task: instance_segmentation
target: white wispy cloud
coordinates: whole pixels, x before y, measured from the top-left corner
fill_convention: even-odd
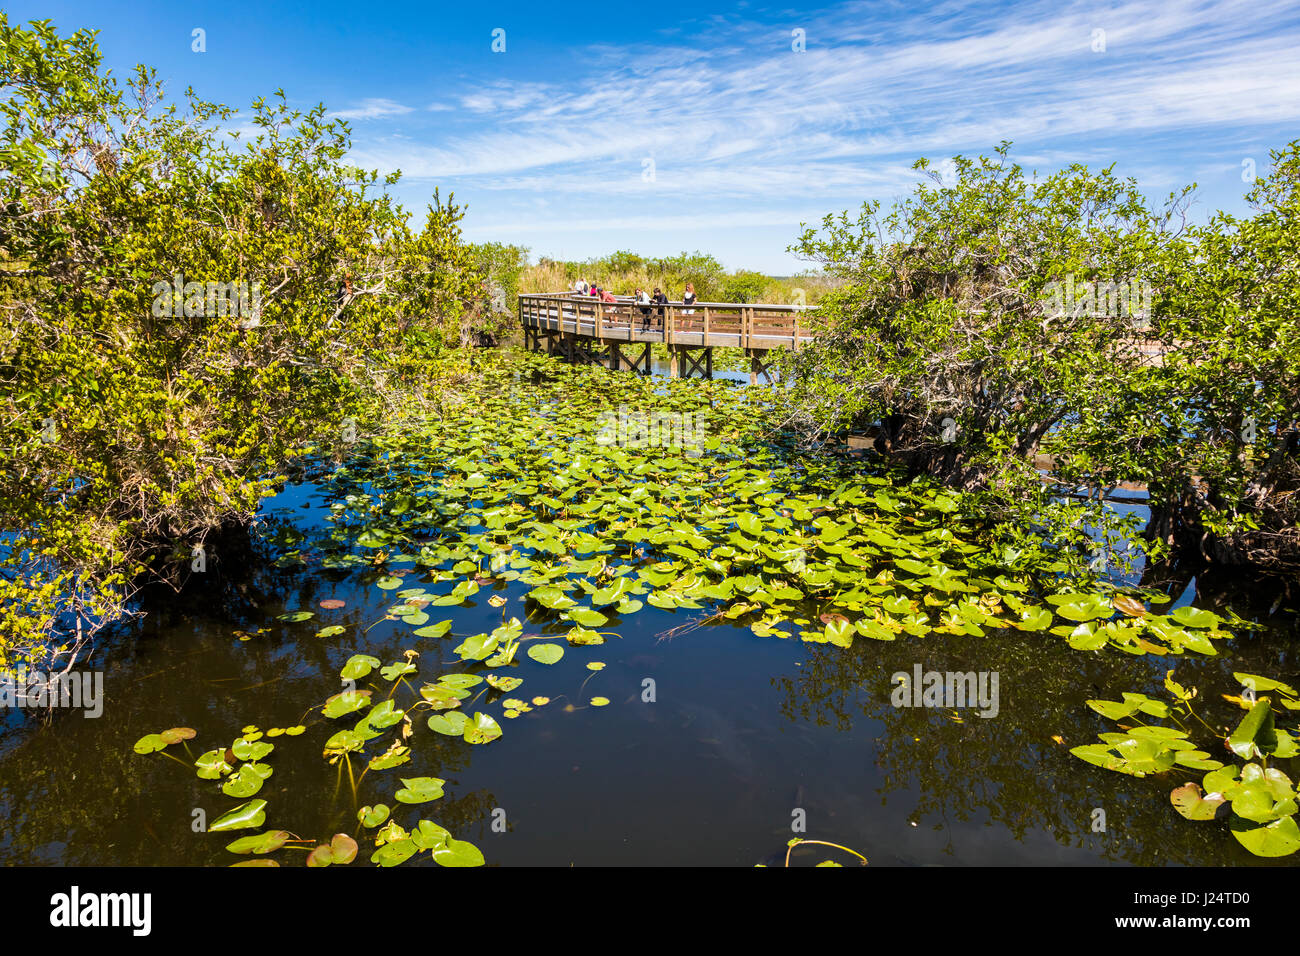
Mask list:
[[[379,98],[364,99],[357,107],[332,112],[328,115],[331,119],[352,120],[365,120],[392,117],[412,113],[414,109],[389,99]]]
[[[1106,4],[1037,0],[1008,9],[979,3],[947,3],[922,10],[873,2],[842,4],[813,14],[793,11],[786,22],[757,22],[741,12],[682,25],[670,43],[599,43],[579,50],[571,70],[528,78],[474,82],[438,98],[445,123],[405,139],[379,133],[358,139],[352,159],[359,164],[469,191],[516,213],[497,217],[503,230],[545,229],[548,214],[523,200],[540,195],[599,201],[606,220],[642,229],[646,203],[696,203],[716,215],[740,202],[757,223],[779,220],[793,198],[834,206],[850,196],[888,198],[916,179],[911,160],[987,151],[1004,139],[1017,143],[1017,160],[1042,166],[1123,161],[1125,174],[1141,168],[1153,187],[1170,188],[1204,170],[1222,168],[1229,179],[1238,159],[1300,127],[1300,14],[1291,0],[1123,0]],[[406,108],[387,100],[368,100],[352,114],[405,121]],[[791,49],[793,28],[804,30],[806,52]],[[647,159],[655,163],[653,184],[642,177]]]

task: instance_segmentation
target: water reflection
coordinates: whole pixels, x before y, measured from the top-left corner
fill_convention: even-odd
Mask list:
[[[173,726],[195,727],[192,756],[235,739],[244,726],[310,726],[300,738],[278,738],[267,785],[268,824],[310,839],[356,831],[356,806],[392,801],[399,776],[434,775],[447,779],[445,798],[402,813],[405,826],[422,816],[481,846],[490,864],[751,864],[781,855],[797,820],[806,818],[806,835],[859,848],[875,864],[1288,864],[1250,857],[1222,826],[1183,822],[1168,805],[1168,791],[1196,773],[1140,780],[1093,768],[1067,754],[1109,727],[1083,701],[1123,690],[1157,691],[1166,669],[1200,688],[1206,719],[1227,724],[1240,715],[1217,696],[1234,688],[1232,669],[1290,677],[1298,668],[1289,641],[1245,637],[1229,660],[1125,657],[1074,652],[1050,636],[1016,633],[857,642],[851,650],[755,636],[728,623],[664,637],[683,618],[653,607],[614,624],[620,639],[567,656],[552,669],[520,668],[520,696],[550,695],[552,703],[504,723],[504,737],[480,748],[427,731],[420,716],[410,765],[364,776],[354,800],[347,772],[321,759],[322,742],[341,725],[304,713],[339,688],[338,669],[354,653],[369,653],[388,663],[415,647],[422,680],[463,667],[451,652],[458,639],[422,640],[384,614],[392,598],[372,586],[374,571],[323,569],[333,545],[320,492],[307,482],[269,502],[257,536],[215,548],[210,572],[177,595],[157,594],[139,631],[106,645],[91,664],[105,670],[106,715],[97,721],[58,715],[48,724],[10,714],[0,766],[0,808],[9,822],[0,841],[0,861],[9,864],[226,864],[236,859],[222,849],[236,835],[193,832],[195,809],[212,819],[238,802],[195,776],[183,747],[168,748],[187,763],[131,752],[137,737]],[[892,707],[890,675],[919,665],[928,670],[999,672],[999,715]],[[457,638],[493,628],[501,616],[486,600],[492,592],[518,598],[529,586],[496,582],[463,607],[443,608]],[[297,608],[317,611],[314,621],[288,625],[275,616]],[[529,634],[558,630],[544,615],[526,623]],[[312,636],[325,623],[346,627],[338,637]],[[340,610],[319,610],[323,598],[347,602]],[[1105,811],[1105,832],[1092,829],[1096,809]],[[594,693],[611,699],[608,708],[589,707]],[[284,563],[285,552],[298,552],[304,564]],[[588,659],[608,665],[593,676]]]

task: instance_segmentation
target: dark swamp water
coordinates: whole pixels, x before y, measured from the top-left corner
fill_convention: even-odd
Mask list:
[[[91,665],[104,672],[105,711],[98,720],[57,711],[48,723],[18,711],[7,714],[0,749],[0,861],[7,865],[225,865],[240,859],[223,849],[235,837],[279,827],[315,841],[343,831],[359,838],[362,864],[374,846],[355,818],[359,806],[387,802],[403,825],[430,818],[481,849],[489,865],[751,865],[780,862],[792,834],[852,846],[876,865],[1289,865],[1296,861],[1254,858],[1222,824],[1185,822],[1169,806],[1169,789],[1202,774],[1187,770],[1138,779],[1088,765],[1067,752],[1113,726],[1084,705],[1088,698],[1117,698],[1121,689],[1157,693],[1167,671],[1201,691],[1199,712],[1215,726],[1235,724],[1242,713],[1219,698],[1238,689],[1233,670],[1295,680],[1294,629],[1243,633],[1217,658],[1080,653],[1049,634],[991,630],[984,638],[937,633],[889,642],[857,640],[851,648],[758,636],[728,620],[669,636],[689,615],[651,606],[608,625],[619,637],[595,647],[574,647],[552,667],[522,657],[511,673],[526,679],[514,697],[548,696],[551,702],[503,723],[504,736],[484,747],[422,730],[407,765],[362,776],[354,798],[348,770],[322,760],[322,747],[339,725],[307,711],[339,689],[339,671],[352,654],[367,653],[389,664],[409,648],[420,652],[414,685],[439,673],[470,669],[451,652],[459,639],[499,626],[504,612],[487,598],[507,597],[504,613],[525,617],[525,583],[493,581],[461,606],[436,609],[453,622],[451,639],[414,639],[407,624],[384,617],[393,597],[375,588],[376,570],[275,566],[285,542],[323,531],[331,500],[320,486],[305,481],[268,500],[248,553],[212,556],[212,568],[177,595],[153,595],[145,619],[99,649]],[[288,727],[303,723],[305,733],[275,738],[274,773],[256,796],[269,802],[266,827],[229,833],[194,832],[195,810],[212,820],[238,803],[192,772],[198,754],[237,738],[245,726]],[[998,672],[998,713],[893,706],[890,675],[926,670]],[[392,802],[397,778],[419,774],[445,778],[445,797],[416,808]],[[196,728],[197,738],[160,754],[137,755],[131,747],[142,735],[180,726]],[[794,863],[853,859],[820,846],[797,850]],[[301,607],[315,610],[314,620],[287,624],[276,616]],[[559,635],[563,628],[525,620],[525,630]],[[276,857],[293,866],[307,854],[286,848]],[[416,569],[403,578],[403,587],[429,580]],[[345,627],[337,637],[314,636],[334,623]],[[1096,809],[1105,811],[1105,831],[1095,830]],[[346,602],[337,610],[319,608],[329,598]],[[407,865],[435,865],[422,853]]]

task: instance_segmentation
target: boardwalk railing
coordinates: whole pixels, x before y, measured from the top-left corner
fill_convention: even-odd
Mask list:
[[[686,347],[734,347],[763,351],[779,348],[796,349],[816,336],[807,307],[779,304],[697,302],[689,307],[681,302],[646,306],[637,305],[631,297],[622,296],[612,303],[574,293],[528,293],[519,295],[519,317],[525,328],[567,333],[602,341],[658,343]]]

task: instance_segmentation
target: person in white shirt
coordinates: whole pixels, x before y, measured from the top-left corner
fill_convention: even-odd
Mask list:
[[[651,303],[651,298],[642,288],[638,287],[635,293],[635,300],[637,305],[641,307],[642,321],[642,326],[643,330],[649,330],[650,324],[650,318],[652,310],[649,307]]]
[[[697,300],[696,294],[694,290],[693,283],[688,282],[685,287],[685,291],[683,297],[683,303],[689,308],[683,309],[683,314],[694,314],[695,310],[689,307],[695,304]]]

